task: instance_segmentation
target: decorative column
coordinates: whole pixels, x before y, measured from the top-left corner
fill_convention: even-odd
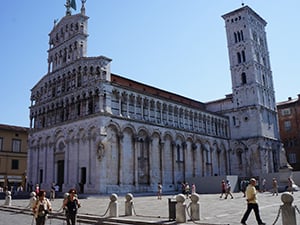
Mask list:
[[[86,182],[87,184],[91,184],[92,178],[91,179],[92,169],[92,161],[93,157],[92,152],[92,140],[93,138],[91,133],[89,130],[88,135],[88,147],[89,145],[88,149],[89,147],[88,154],[88,161],[89,159],[88,167],[88,172],[87,170],[88,177],[87,175],[88,180]]]
[[[176,143],[177,142],[173,141],[171,143],[171,150],[172,166],[172,184],[175,185],[175,159],[174,152],[176,147]]]
[[[67,187],[70,182],[69,172],[70,170],[69,166],[70,158],[70,140],[68,137],[65,141],[66,146],[65,151],[64,164],[65,162],[64,169],[64,185]]]
[[[153,177],[152,174],[152,168],[151,168],[153,164],[152,162],[153,160],[152,161],[153,144],[152,146],[153,142],[153,139],[151,137],[147,137],[146,139],[147,143],[148,153],[147,152],[148,166],[148,183],[149,185],[153,183],[152,182],[151,178]]]
[[[192,165],[193,163],[192,168],[193,166],[192,172],[192,176],[195,177],[196,175],[196,167],[197,161],[196,163],[197,159],[197,156],[196,158],[197,154],[196,155],[197,151],[196,153],[197,147],[198,146],[194,143],[193,142],[191,147],[192,149]]]
[[[86,141],[81,139],[80,138],[79,134],[75,140],[76,144],[76,150],[77,156],[74,160],[73,158],[74,162],[73,165],[78,168],[74,168],[76,172],[73,176],[75,176],[75,179],[73,180],[78,181],[79,179],[79,170],[80,170],[79,166],[80,150],[80,143]],[[75,152],[74,151],[74,156],[76,156]]]
[[[164,158],[163,154],[164,144],[164,140],[163,142],[160,138],[159,143],[159,159],[160,175],[160,182],[162,185],[164,178],[163,174],[164,170],[163,172],[164,168]]]
[[[137,154],[138,156],[137,151],[138,147],[137,146],[138,140],[138,136],[133,136],[132,138],[133,154],[133,185],[136,186],[138,185],[138,161]]]
[[[118,172],[117,184],[120,185],[123,179],[122,178],[122,164],[123,158],[122,153],[123,152],[122,149],[123,144],[122,146],[123,137],[124,137],[123,133],[119,133],[117,136],[118,144]]]
[[[187,146],[186,142],[183,142],[182,144],[183,160],[183,165],[184,163],[183,168],[183,180],[186,180],[186,173],[187,169],[186,166],[188,166],[188,162],[187,164],[188,159],[186,150],[187,150]]]

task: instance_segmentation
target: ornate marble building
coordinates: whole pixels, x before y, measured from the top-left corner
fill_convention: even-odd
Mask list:
[[[66,0],[66,15],[57,23],[49,34],[48,71],[31,90],[30,125],[28,160],[28,180],[46,187],[56,181],[65,192],[69,187],[79,186],[83,192],[97,193],[155,191],[158,182],[162,183],[165,190],[175,190],[178,184],[188,178],[231,174],[243,176],[251,176],[278,170],[280,144],[275,99],[265,31],[266,22],[249,7],[245,6],[223,16],[226,23],[233,93],[213,102],[205,103],[191,99],[114,74],[110,70],[111,59],[104,56],[87,57],[87,28],[88,18],[85,13],[85,1],[82,0],[81,12],[72,16],[70,1]]]

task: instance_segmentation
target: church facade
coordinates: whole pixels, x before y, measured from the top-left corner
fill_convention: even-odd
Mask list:
[[[53,28],[49,35],[48,71],[31,90],[30,125],[28,160],[28,181],[39,184],[46,189],[55,181],[64,192],[72,187],[79,188],[81,192],[92,193],[133,192],[155,191],[158,183],[162,184],[165,190],[176,190],[179,184],[189,178],[224,175],[256,176],[262,173],[277,172],[280,166],[279,153],[281,149],[272,75],[269,60],[265,30],[266,22],[249,7],[244,6],[223,16],[226,26],[233,93],[222,99],[206,103],[191,99],[135,81],[111,72],[110,67],[111,59],[105,56],[87,57],[87,30],[88,18],[85,12],[85,1],[82,1],[80,13],[72,15],[70,1],[66,1],[66,14]]]

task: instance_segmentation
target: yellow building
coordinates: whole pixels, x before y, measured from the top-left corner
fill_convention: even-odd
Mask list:
[[[29,129],[25,127],[15,126],[0,124],[0,186],[5,190],[6,185],[11,191],[13,187],[15,191],[21,184],[25,190],[26,177],[27,161],[27,154],[28,146],[27,142],[28,138],[28,133]]]

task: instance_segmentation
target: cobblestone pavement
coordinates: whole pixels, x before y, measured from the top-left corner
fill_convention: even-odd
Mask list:
[[[240,224],[240,220],[246,208],[246,202],[241,193],[233,193],[234,197],[233,199],[221,199],[218,194],[200,194],[200,211],[201,217],[200,221],[189,221],[180,224],[225,224],[236,225]],[[158,200],[155,195],[143,194],[133,194],[134,210],[134,216],[124,217],[125,213],[125,195],[120,195],[118,199],[119,211],[120,218],[129,221],[140,220],[138,221],[156,222],[163,221],[167,224],[169,220],[169,210],[168,199],[173,197],[176,195],[163,195],[162,200]],[[78,197],[85,197],[80,199],[82,206],[79,210],[79,215],[87,215],[101,217],[107,217],[108,213],[105,216],[110,200],[108,195],[87,195]],[[282,205],[280,193],[279,196],[272,196],[271,192],[258,193],[258,198],[261,216],[264,222],[265,222],[269,225],[273,224],[277,217],[280,205]],[[0,225],[28,225],[32,224],[32,216],[20,213],[10,212],[4,212],[0,210]],[[29,203],[29,199],[21,200],[16,200],[12,199],[12,206],[17,206],[24,209]],[[61,207],[62,203],[62,199],[56,199],[51,203],[56,214]],[[52,219],[48,219],[46,225],[58,225],[65,224],[62,220]],[[297,206],[300,210],[300,192],[295,192],[293,205]],[[246,224],[251,225],[257,224],[255,220],[254,212],[252,211]],[[280,214],[276,225],[282,225]],[[297,210],[296,211],[297,221],[300,221],[300,216]],[[4,200],[0,200],[0,206],[4,204]],[[189,205],[189,200],[185,203]],[[78,224],[83,225],[83,223]]]

